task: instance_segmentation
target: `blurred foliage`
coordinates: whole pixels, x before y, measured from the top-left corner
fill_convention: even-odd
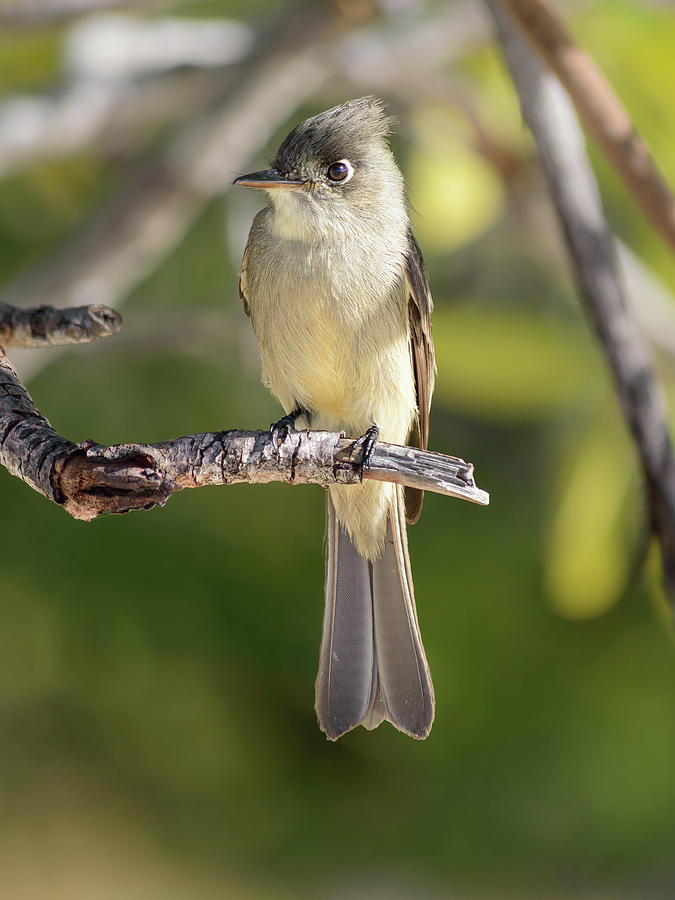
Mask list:
[[[328,897],[657,897],[671,893],[675,825],[675,657],[658,590],[658,556],[641,578],[647,547],[642,493],[633,453],[603,364],[571,287],[511,87],[493,47],[477,46],[448,73],[448,101],[422,95],[402,109],[397,145],[434,291],[438,374],[430,446],[471,460],[493,503],[486,510],[432,495],[410,539],[420,617],[437,693],[437,719],[429,740],[419,745],[385,727],[328,745],[313,720],[313,686],[321,626],[323,498],[319,489],[245,486],[184,492],[161,509],[82,525],[5,473],[0,614],[0,774],[3,889],[8,897],[94,898]],[[255,345],[237,299],[236,272],[252,199],[233,194],[211,204],[168,260],[129,298],[121,337],[63,354],[31,382],[33,397],[58,430],[75,440],[158,440],[194,431],[266,426],[280,411],[259,382]],[[675,15],[671,4],[590,0],[574,6],[570,28],[602,64],[672,182]],[[0,274],[6,282],[55,248],[123,178],[126,164],[97,148],[27,167],[0,180]],[[0,42],[0,83],[6,92],[58,84],[64,28],[7,34]],[[613,227],[673,291],[674,261],[598,154],[593,156]],[[260,24],[281,4],[210,1],[178,6],[180,16],[236,16]],[[508,166],[481,152],[477,121]],[[195,336],[170,329],[181,314],[194,320]],[[675,370],[670,359],[662,370],[672,397]],[[327,105],[319,94],[305,112]]]
[[[55,29],[46,29],[24,35],[18,41],[16,35],[11,33],[0,34],[0,90],[25,90],[49,86],[56,79],[60,77],[60,38]]]

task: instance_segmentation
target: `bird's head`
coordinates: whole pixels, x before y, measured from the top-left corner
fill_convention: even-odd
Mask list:
[[[297,125],[280,145],[271,169],[240,176],[233,184],[261,188],[269,194],[274,211],[285,226],[284,231],[296,231],[298,238],[308,231],[323,232],[335,227],[346,227],[356,219],[371,220],[375,217],[383,218],[385,210],[400,211],[404,206],[402,178],[387,143],[391,122],[379,100],[366,96],[330,109]]]

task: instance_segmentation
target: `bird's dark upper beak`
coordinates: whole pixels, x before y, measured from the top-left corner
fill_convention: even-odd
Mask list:
[[[298,188],[303,186],[306,182],[286,177],[276,169],[269,169],[249,174],[243,175],[235,179],[233,183],[235,185],[267,189],[286,188]]]

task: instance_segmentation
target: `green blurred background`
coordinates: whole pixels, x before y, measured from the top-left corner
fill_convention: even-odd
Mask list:
[[[431,494],[410,540],[420,620],[438,698],[431,738],[419,744],[385,726],[328,743],[316,726],[312,698],[322,617],[323,497],[318,487],[241,486],[183,492],[162,509],[81,524],[4,472],[0,474],[4,517],[0,613],[0,897],[9,900],[180,900],[304,898],[666,898],[675,888],[675,654],[659,591],[658,558],[649,552],[641,481],[605,368],[577,302],[518,107],[479,3],[392,2],[284,7],[282,2],[154,2],[128,7],[92,0],[98,12],[81,17],[48,3],[0,6],[0,270],[7,299],[30,303],[94,300],[120,275],[124,284],[112,298],[125,316],[123,332],[104,343],[65,351],[10,354],[44,414],[71,440],[160,440],[197,431],[264,427],[281,412],[259,381],[255,343],[237,297],[237,270],[248,226],[261,198],[224,190],[231,176],[265,162],[294,122],[349,97],[373,92],[384,96],[400,119],[393,145],[406,178],[434,295],[438,376],[430,447],[471,460],[492,504],[486,509]],[[271,24],[272,42],[284,28],[327,68],[234,165],[223,152],[216,187],[189,193],[190,212],[168,238],[161,217],[141,235],[112,217],[93,251],[85,242],[92,223],[143,173],[157,173],[171,148],[217,114],[275,48],[249,42]],[[675,180],[675,11],[671,3],[590,0],[562,6],[573,32],[607,72],[672,184]],[[590,148],[611,223],[643,280],[637,303],[669,392],[675,389],[671,292],[675,290],[675,263],[599,155]],[[122,248],[99,285],[70,290],[80,267],[120,240]],[[318,9],[337,22],[317,36],[302,36]],[[245,26],[230,35],[240,57],[220,58],[227,21]],[[182,56],[179,39],[206,25]],[[155,256],[139,268],[136,256],[150,243]],[[280,90],[276,73],[266,74],[269,92]],[[139,209],[157,195],[138,190]]]

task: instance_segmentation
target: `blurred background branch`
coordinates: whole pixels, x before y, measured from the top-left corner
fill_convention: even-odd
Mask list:
[[[92,147],[107,155],[131,155],[151,126],[192,118],[208,104],[222,97],[234,67],[249,55],[254,41],[253,31],[242,23],[231,21],[185,21],[166,18],[148,22],[119,14],[86,18],[72,25],[63,46],[65,82],[59,90],[47,95],[14,94],[0,102],[0,176],[43,160]]]
[[[166,147],[135,164],[111,197],[49,262],[28,271],[3,291],[4,300],[19,307],[47,294],[56,305],[93,303],[118,306],[140,281],[148,277],[183,237],[212,195],[226,191],[237,171],[276,128],[317,86],[322,77],[319,35],[338,23],[331,15],[318,12],[303,17],[301,28],[293,15],[275,24],[258,41],[255,54],[222,89],[222,98],[206,97],[216,109],[196,116]],[[182,98],[172,95],[172,107]],[[54,129],[62,134],[62,121]],[[32,375],[40,365],[35,362]]]
[[[659,169],[646,144],[637,132],[629,115],[610,85],[592,59],[573,42],[560,16],[548,0],[503,0],[503,6],[509,11],[527,39],[567,90],[582,120],[613,164],[647,217],[675,250],[675,196]]]
[[[583,135],[567,97],[555,78],[542,67],[504,8],[512,5],[499,0],[488,0],[506,60],[517,88],[524,117],[535,137],[539,158],[560,222],[583,300],[612,373],[619,401],[641,462],[648,496],[652,528],[661,545],[664,576],[671,604],[675,610],[675,459],[670,438],[664,387],[657,378],[646,346],[631,313],[616,263],[616,250],[605,220],[598,188],[585,151]],[[590,106],[594,105],[593,87],[585,86],[584,94]],[[535,2],[531,7],[538,11],[541,5]]]
[[[0,26],[11,29],[43,28],[48,25],[59,24],[93,13],[129,7],[129,0],[18,0],[14,2],[9,0],[0,7]],[[136,0],[133,5],[138,12],[146,12],[159,11],[173,4],[166,0]]]

